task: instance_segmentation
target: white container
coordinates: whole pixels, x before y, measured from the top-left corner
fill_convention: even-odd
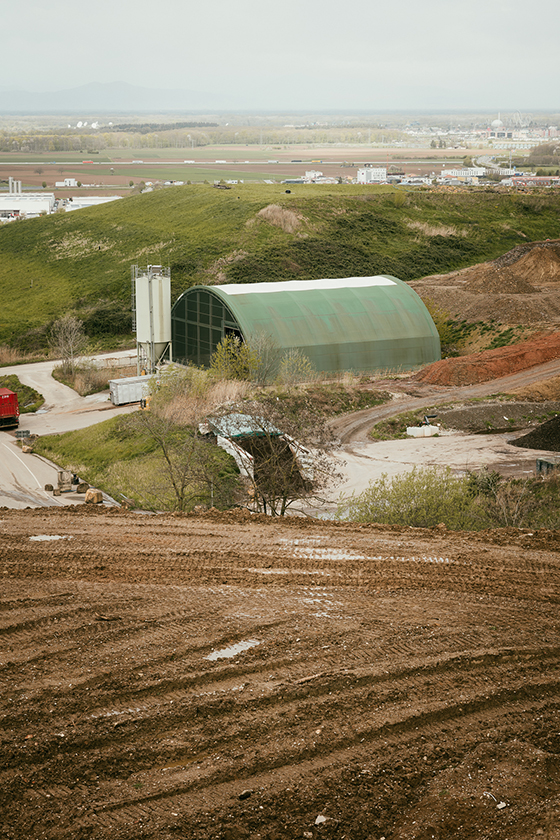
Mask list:
[[[121,405],[129,403],[138,402],[148,396],[150,392],[151,377],[147,376],[134,376],[109,381],[110,391],[110,400],[113,405]]]

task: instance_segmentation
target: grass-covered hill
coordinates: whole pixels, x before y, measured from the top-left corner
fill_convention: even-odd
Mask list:
[[[130,298],[130,265],[162,264],[171,266],[173,297],[194,283],[247,282],[369,275],[379,273],[392,274],[406,281],[466,266],[497,256],[525,241],[560,237],[560,196],[551,191],[534,194],[507,194],[489,190],[453,192],[382,187],[294,185],[268,185],[241,184],[225,190],[202,184],[167,188],[125,198],[105,206],[7,224],[0,228],[0,342],[13,343],[70,310],[81,312],[91,332],[125,332]]]

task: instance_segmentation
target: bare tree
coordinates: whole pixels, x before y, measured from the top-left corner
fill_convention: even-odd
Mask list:
[[[152,379],[152,394],[149,401],[149,409],[131,415],[127,423],[144,437],[149,451],[156,451],[160,456],[155,466],[150,462],[127,465],[117,479],[128,492],[143,499],[145,503],[155,508],[187,511],[200,504],[223,508],[231,506],[235,502],[239,479],[234,462],[217,445],[199,432],[199,425],[205,418],[207,413],[228,397],[228,385],[234,385],[234,394],[239,395],[239,385],[244,390],[244,383],[218,383],[207,371],[193,367],[183,368],[172,365],[158,375],[158,384]]]
[[[84,330],[83,321],[72,315],[66,314],[52,325],[50,337],[50,344],[52,348],[60,357],[62,361],[62,369],[64,374],[73,374],[78,360],[85,350],[88,340]]]
[[[238,486],[238,476],[233,461],[220,449],[195,429],[178,426],[170,420],[150,410],[144,410],[131,415],[129,422],[144,435],[161,456],[161,464],[156,474],[145,474],[137,483],[136,490],[156,507],[173,509],[182,512],[192,509],[197,503],[220,508],[230,507],[234,502]]]
[[[327,485],[335,483],[340,477],[330,453],[335,444],[332,433],[324,417],[318,413],[301,392],[292,392],[281,396],[269,395],[256,400],[240,402],[209,422],[217,433],[229,438],[241,449],[240,460],[244,464],[256,510],[282,517],[294,503],[305,500],[316,505],[323,501],[321,493]],[[244,459],[243,452],[250,456]]]

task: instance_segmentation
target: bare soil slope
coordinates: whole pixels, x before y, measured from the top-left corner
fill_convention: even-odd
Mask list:
[[[412,379],[419,382],[447,386],[463,386],[486,382],[508,376],[512,373],[529,369],[560,357],[560,331],[535,337],[521,343],[502,348],[498,348],[464,356],[448,358],[434,363],[424,368]]]
[[[120,511],[78,509],[0,510],[0,554],[2,570],[0,700],[1,706],[0,835],[7,838],[130,840],[139,838],[215,840],[318,838],[361,840],[442,838],[520,840],[541,836],[560,839],[560,739],[558,721],[560,690],[560,532],[498,531],[474,534],[274,519],[242,513],[146,517]]]
[[[560,323],[560,239],[518,246],[497,259],[443,275],[434,275],[409,283],[424,300],[429,299],[456,318],[474,322],[491,320],[511,325],[547,325]]]

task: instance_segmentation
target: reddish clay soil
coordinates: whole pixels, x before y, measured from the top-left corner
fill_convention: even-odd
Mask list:
[[[197,516],[144,516],[113,509],[0,510],[1,608],[1,693],[0,835],[11,840],[134,840],[141,838],[204,840],[290,840],[303,837],[345,840],[560,839],[560,532],[503,530],[475,534],[268,518],[243,512]]]
[[[527,341],[504,348],[499,348],[465,356],[444,359],[422,369],[412,380],[433,385],[454,386],[463,386],[481,383],[507,376],[512,373],[529,369],[560,357],[560,331],[538,337],[534,337]]]

